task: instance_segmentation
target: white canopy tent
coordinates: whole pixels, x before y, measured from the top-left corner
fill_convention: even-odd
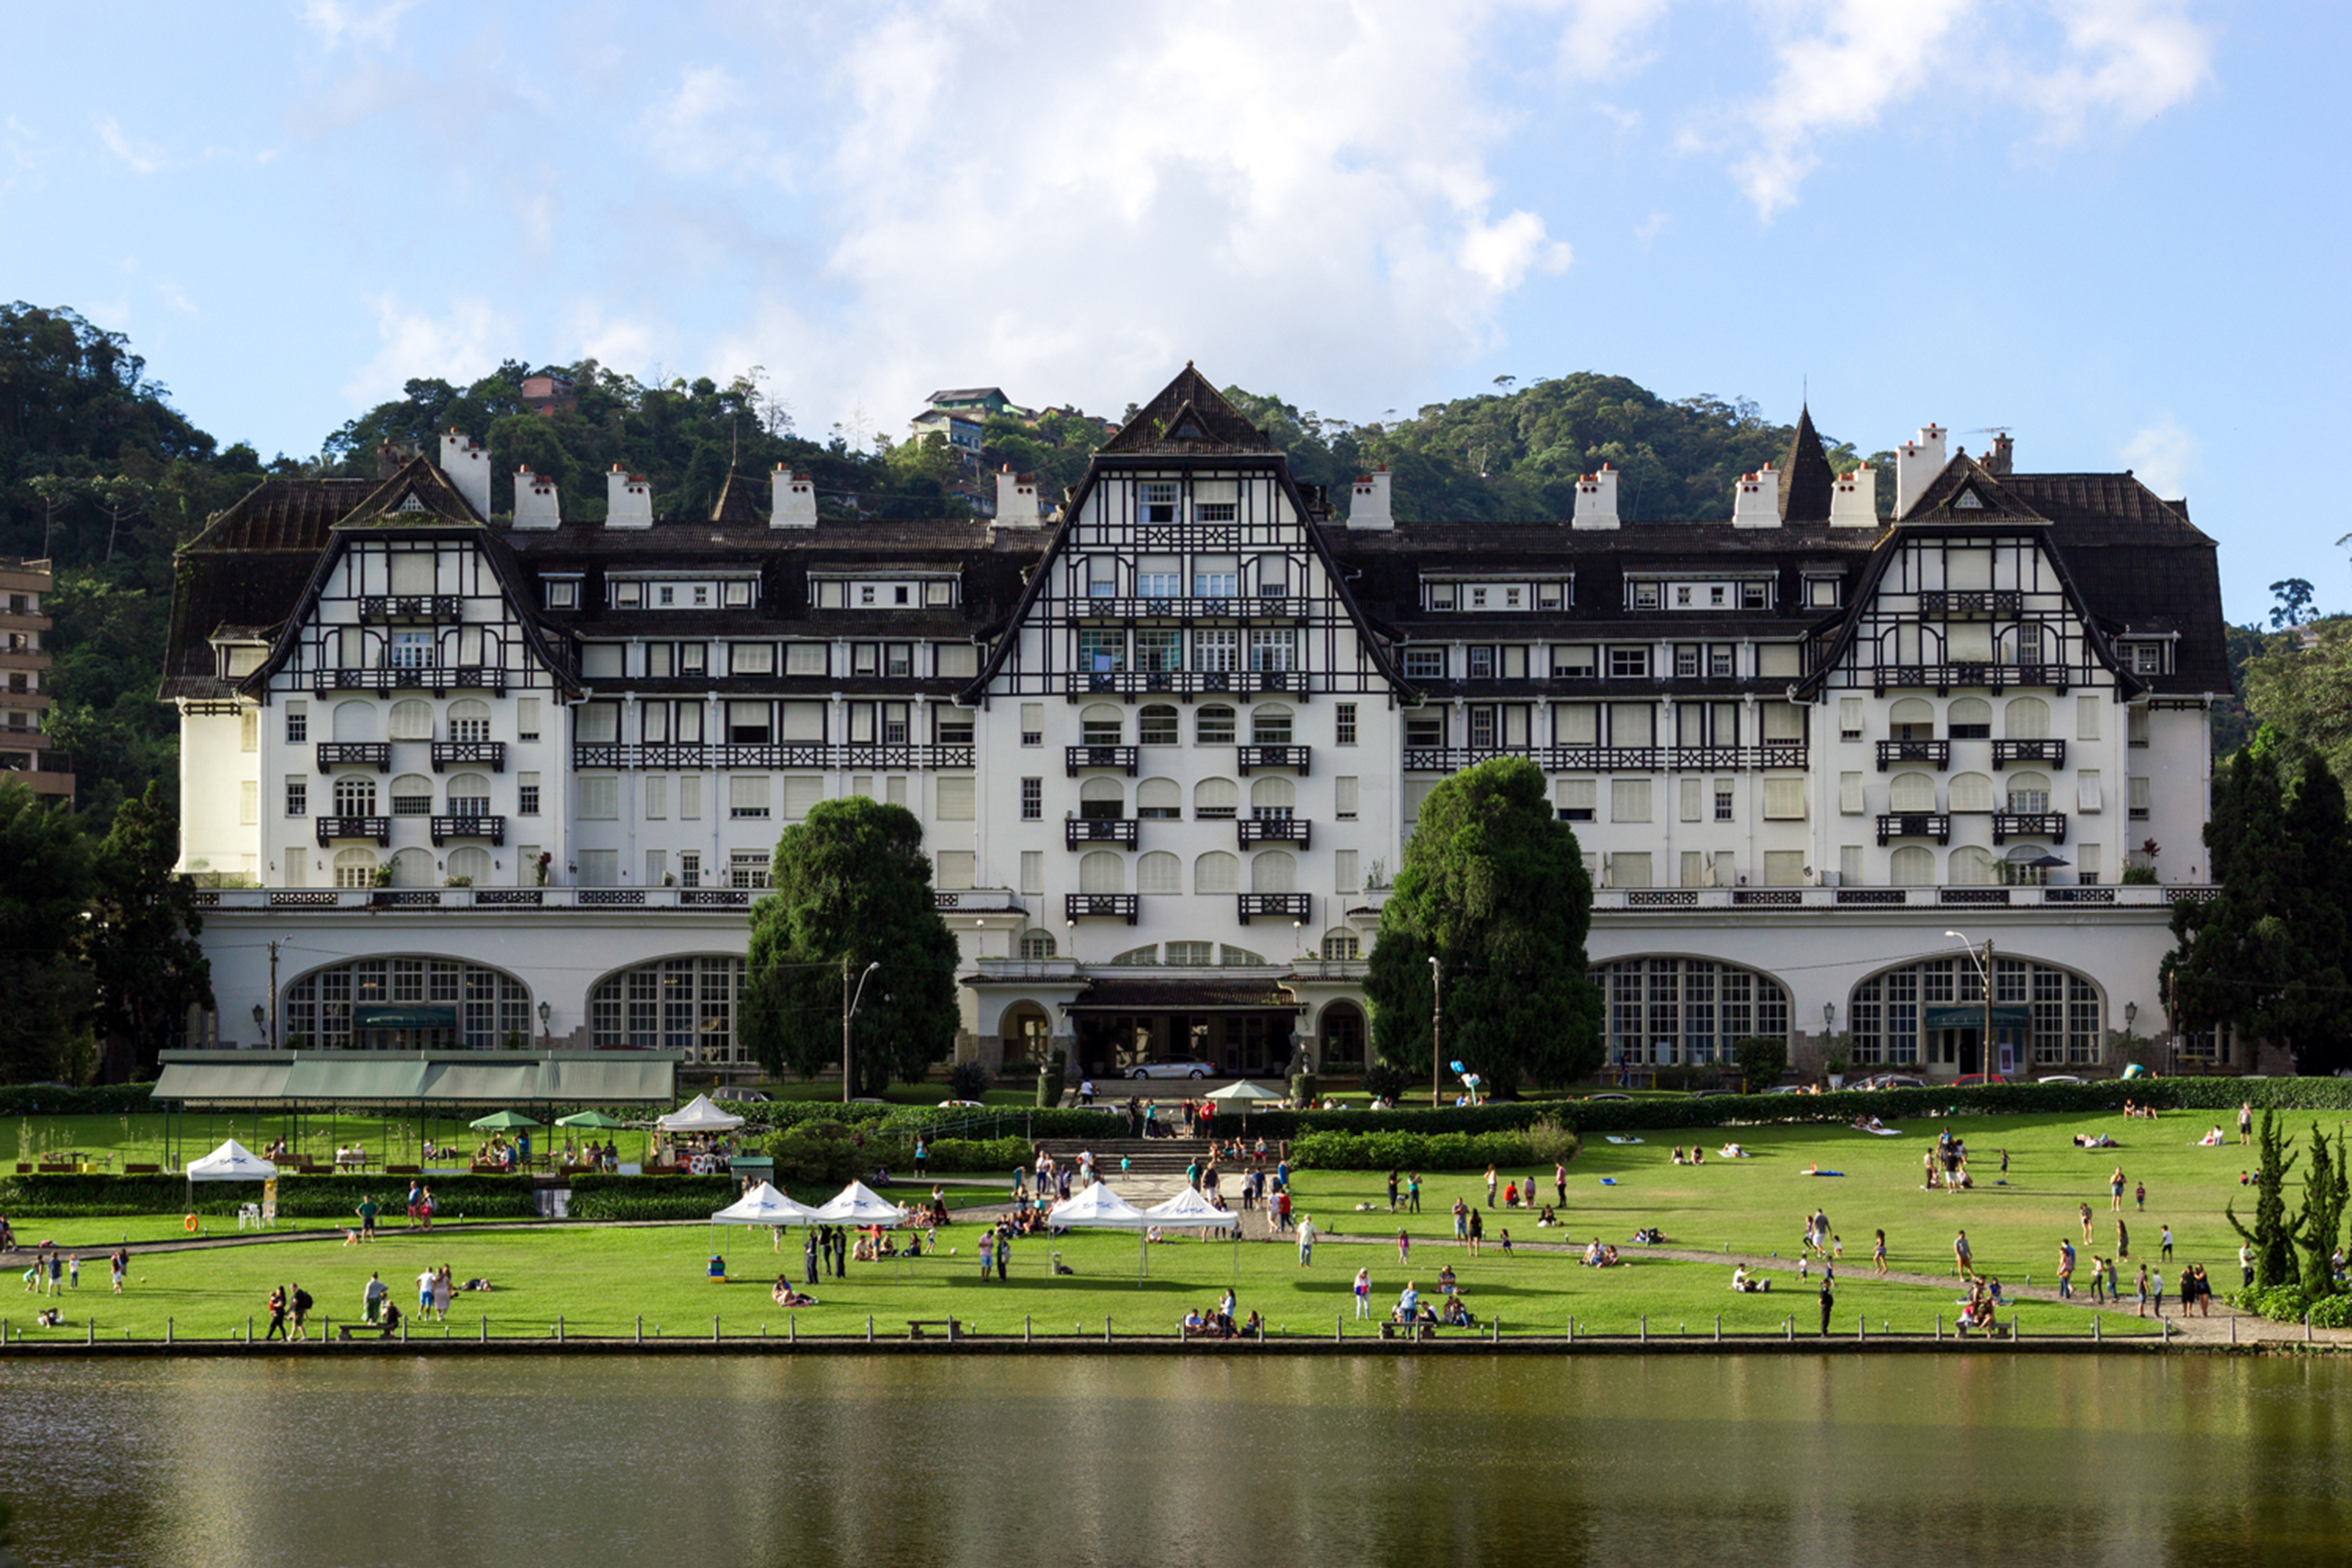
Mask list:
[[[897,1225],[907,1218],[906,1210],[885,1200],[858,1181],[852,1181],[836,1196],[809,1214],[808,1218],[817,1223],[854,1225]]]
[[[662,1131],[676,1133],[694,1133],[727,1131],[742,1127],[745,1118],[721,1109],[705,1095],[698,1095],[683,1108],[657,1118],[654,1125]]]
[[[1238,1235],[1241,1218],[1234,1212],[1218,1208],[1196,1188],[1188,1186],[1175,1197],[1142,1212],[1149,1224],[1165,1229],[1233,1229]]]
[[[1239,1104],[1243,1113],[1243,1121],[1246,1128],[1250,1108],[1255,1104],[1280,1101],[1282,1096],[1247,1079],[1242,1079],[1210,1093],[1205,1098],[1227,1105]]]
[[[1111,1190],[1107,1183],[1097,1181],[1068,1200],[1058,1204],[1048,1213],[1046,1223],[1050,1229],[1147,1229],[1151,1223],[1143,1212]]]
[[[279,1174],[275,1165],[248,1150],[231,1138],[207,1155],[188,1164],[184,1173],[188,1181],[263,1181],[273,1179]]]
[[[1188,1187],[1174,1199],[1148,1209],[1139,1210],[1111,1191],[1106,1183],[1097,1183],[1047,1213],[1048,1229],[1098,1229],[1131,1230],[1139,1234],[1139,1282],[1148,1271],[1148,1245],[1152,1231],[1232,1229],[1236,1242],[1235,1263],[1238,1278],[1239,1215],[1215,1207],[1198,1189]]]
[[[811,1222],[816,1212],[783,1194],[766,1181],[761,1181],[734,1204],[712,1214],[712,1224],[779,1227]]]

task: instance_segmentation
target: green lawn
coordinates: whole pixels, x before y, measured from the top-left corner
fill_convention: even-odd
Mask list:
[[[862,1334],[869,1313],[879,1334],[903,1336],[907,1318],[955,1316],[981,1333],[1018,1334],[1029,1317],[1039,1333],[1100,1332],[1106,1315],[1120,1334],[1170,1333],[1188,1305],[1210,1307],[1229,1284],[1280,1333],[1326,1335],[1351,1307],[1350,1282],[1357,1266],[1370,1267],[1382,1315],[1410,1276],[1432,1297],[1439,1265],[1451,1261],[1480,1319],[1500,1312],[1507,1332],[1563,1333],[1572,1313],[1579,1333],[1632,1334],[1646,1312],[1652,1335],[1711,1334],[1719,1311],[1727,1333],[1771,1333],[1789,1315],[1817,1329],[1817,1299],[1787,1269],[1773,1274],[1781,1289],[1767,1295],[1732,1294],[1729,1268],[1635,1256],[1621,1269],[1593,1271],[1560,1254],[1468,1257],[1453,1248],[1421,1247],[1408,1276],[1389,1243],[1321,1244],[1305,1270],[1289,1243],[1180,1241],[1151,1248],[1149,1281],[1137,1283],[1139,1243],[1129,1234],[1090,1233],[1017,1244],[1009,1281],[982,1280],[971,1227],[949,1227],[939,1255],[905,1263],[851,1264],[849,1277],[815,1287],[822,1304],[798,1314],[805,1334]],[[328,1242],[135,1256],[128,1293],[111,1296],[101,1254],[86,1263],[82,1288],[64,1300],[68,1328],[29,1331],[29,1338],[78,1339],[95,1316],[100,1338],[160,1337],[167,1316],[180,1336],[218,1337],[241,1329],[275,1282],[300,1281],[334,1319],[354,1320],[368,1271],[379,1270],[406,1311],[420,1267],[447,1261],[459,1280],[482,1274],[498,1287],[489,1294],[459,1292],[449,1325],[416,1325],[411,1332],[473,1336],[485,1315],[497,1337],[548,1335],[560,1314],[573,1334],[632,1333],[640,1312],[648,1335],[709,1337],[714,1313],[728,1335],[785,1334],[788,1313],[770,1302],[769,1285],[780,1268],[801,1275],[797,1233],[775,1254],[765,1234],[688,1228],[394,1233],[368,1248]],[[1850,1335],[1857,1314],[1868,1312],[1871,1331],[1929,1332],[1939,1312],[1950,1330],[1956,1291],[1869,1281],[1848,1270],[1839,1280],[1837,1327]],[[2089,1333],[2090,1313],[2026,1305],[2028,1333]],[[38,1303],[11,1285],[0,1289],[0,1313],[22,1332]],[[701,1277],[714,1244],[738,1279],[717,1285]],[[2108,1333],[2148,1332],[2127,1313],[2107,1318]],[[1054,1250],[1076,1271],[1073,1278],[1049,1273]]]

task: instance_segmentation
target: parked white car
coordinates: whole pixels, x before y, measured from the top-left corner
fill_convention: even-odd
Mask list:
[[[1207,1078],[1214,1069],[1207,1063],[1191,1059],[1170,1059],[1138,1062],[1131,1065],[1125,1075],[1131,1079],[1168,1078],[1187,1078],[1197,1080]]]

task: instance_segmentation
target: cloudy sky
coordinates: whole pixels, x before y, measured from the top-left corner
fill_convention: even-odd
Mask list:
[[[2031,468],[2134,468],[2221,538],[2232,616],[2259,613],[2277,576],[2310,576],[2328,608],[2351,607],[2332,375],[2344,357],[2348,8],[2312,0],[1589,0],[804,4],[286,0],[228,8],[149,4],[19,9],[0,66],[0,297],[71,307],[129,335],[188,415],[224,438],[297,454],[412,375],[473,376],[507,356],[725,378],[758,365],[807,431],[897,431],[932,386],[975,383],[1114,414],[1192,357],[1211,375],[1357,421],[1520,378],[1587,369],[1626,374],[1667,395],[1749,396],[1784,420],[1806,394],[1827,431],[1877,449],[1937,420],[1973,449],[2005,425]]]

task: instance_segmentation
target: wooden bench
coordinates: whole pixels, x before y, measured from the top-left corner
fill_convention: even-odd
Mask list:
[[[125,1165],[122,1172],[126,1175],[153,1175],[161,1173],[161,1166],[157,1164],[134,1163]]]
[[[938,1319],[908,1320],[909,1338],[917,1341],[926,1337],[922,1331],[926,1328],[944,1329],[946,1337],[950,1342],[956,1341],[962,1328],[960,1321],[952,1318]]]
[[[1380,1338],[1384,1340],[1405,1339],[1433,1340],[1438,1337],[1438,1324],[1424,1322],[1405,1324],[1391,1322],[1380,1324]]]
[[[386,1165],[383,1169],[383,1173],[387,1176],[421,1176],[421,1167],[416,1165]]]

